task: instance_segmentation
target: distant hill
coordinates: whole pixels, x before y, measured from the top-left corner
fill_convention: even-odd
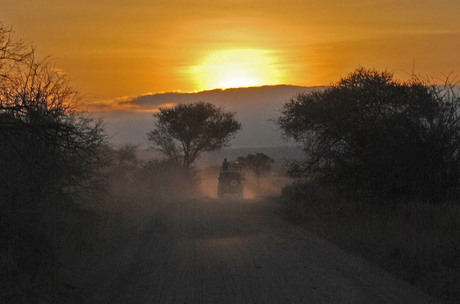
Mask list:
[[[274,147],[294,144],[284,141],[278,128],[272,121],[278,117],[283,104],[295,95],[324,89],[324,87],[308,87],[283,85],[269,86],[242,88],[235,88],[223,90],[218,89],[193,93],[161,93],[141,96],[121,103],[128,106],[133,104],[142,111],[156,109],[162,105],[194,102],[201,101],[209,102],[219,106],[223,106],[227,110],[237,113],[236,117],[242,124],[243,128],[231,142],[232,147]],[[99,112],[95,114],[104,117],[106,128],[111,136],[112,144],[136,144],[146,146],[146,134],[152,127],[152,114],[147,112],[118,111],[116,112]]]

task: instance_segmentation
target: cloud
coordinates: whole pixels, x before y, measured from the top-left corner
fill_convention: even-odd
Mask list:
[[[308,87],[285,85],[275,85],[273,86],[268,86],[241,88],[219,89],[190,93],[173,92],[165,93],[149,94],[129,99],[123,100],[117,103],[121,106],[129,108],[129,107],[146,110],[150,110],[157,109],[163,106],[202,101],[209,102],[222,107],[238,109],[249,107],[249,108],[259,106],[268,107],[281,104],[280,102],[285,101],[294,95],[300,92],[312,90]]]
[[[144,107],[131,101],[135,100],[139,97],[135,97],[123,96],[125,97],[120,97],[113,99],[100,100],[92,101],[86,101],[84,104],[87,111],[94,112],[150,112],[154,113],[159,111],[159,107],[152,106]]]

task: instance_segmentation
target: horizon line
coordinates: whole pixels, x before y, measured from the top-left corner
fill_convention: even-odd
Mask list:
[[[154,92],[156,93],[150,92],[143,94],[138,95],[137,97],[146,96],[156,95],[167,94],[193,94],[206,92],[219,91],[223,91],[239,89],[265,88],[266,87],[280,87],[284,86],[297,87],[312,88],[327,87],[331,85],[316,85],[308,86],[304,85],[286,84],[277,84],[275,85],[267,85],[240,87],[217,88],[201,90],[187,91],[176,90],[174,91],[170,91]]]

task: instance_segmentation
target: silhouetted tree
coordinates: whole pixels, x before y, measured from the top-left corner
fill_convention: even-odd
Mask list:
[[[242,126],[235,118],[235,113],[228,112],[209,103],[201,102],[187,104],[180,104],[171,108],[161,108],[159,112],[154,114],[154,130],[148,133],[148,139],[152,148],[164,153],[169,159],[180,162],[185,170],[188,171],[191,165],[202,152],[215,151],[227,145],[229,141]]]
[[[20,70],[12,77],[5,78],[2,82],[3,86],[0,92],[0,139],[3,143],[3,151],[10,154],[7,162],[17,159],[24,167],[24,176],[36,175],[33,184],[37,191],[42,192],[46,189],[60,192],[88,188],[94,184],[89,180],[94,177],[94,171],[102,160],[98,158],[99,149],[105,144],[106,137],[100,122],[89,117],[76,110],[75,103],[78,99],[78,94],[71,87],[66,77],[62,75],[46,62],[36,62],[33,56],[21,63]]]
[[[255,174],[257,180],[257,184],[260,185],[260,177],[266,174],[271,171],[271,166],[275,161],[263,153],[257,153],[255,154],[249,154],[245,157],[237,157],[237,161],[242,167],[247,169],[251,171]]]
[[[66,201],[73,194],[94,187],[98,171],[102,168],[104,162],[99,153],[106,142],[106,136],[101,126],[101,122],[93,119],[78,111],[75,106],[79,96],[71,86],[66,76],[53,67],[48,60],[36,60],[33,48],[26,47],[24,43],[15,38],[12,31],[0,24],[0,207],[2,211],[0,215],[0,232],[2,247],[2,274],[5,283],[0,289],[0,294],[8,299],[17,298],[17,302],[28,303],[48,302],[41,296],[48,295],[43,284],[53,282],[52,274],[57,264],[51,233],[53,225],[45,220],[47,211]]]
[[[20,40],[15,37],[12,29],[5,26],[0,22],[0,78],[9,78],[15,70],[14,67],[19,63],[23,61],[33,53],[33,48],[26,47],[24,43]]]
[[[450,194],[457,189],[460,175],[460,148],[459,144],[460,136],[459,99],[454,87],[448,86],[442,88],[427,85],[416,80],[405,83],[394,80],[393,75],[387,72],[380,72],[361,68],[355,71],[331,87],[323,91],[297,95],[284,105],[278,124],[286,136],[293,138],[305,149],[307,160],[295,168],[303,174],[313,178],[322,178],[350,189],[364,188],[384,197],[390,198],[401,197],[418,197],[429,200],[435,200]]]

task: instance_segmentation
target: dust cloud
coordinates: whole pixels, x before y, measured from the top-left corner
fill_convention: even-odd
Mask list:
[[[256,176],[251,172],[243,169],[244,183],[243,199],[257,199],[263,197],[280,195],[282,188],[286,185],[293,181],[292,180],[278,172],[275,171],[270,174],[260,177],[258,182]],[[205,197],[217,198],[218,178],[220,170],[220,165],[211,165],[201,170],[200,177],[200,187],[199,187],[201,195]]]

